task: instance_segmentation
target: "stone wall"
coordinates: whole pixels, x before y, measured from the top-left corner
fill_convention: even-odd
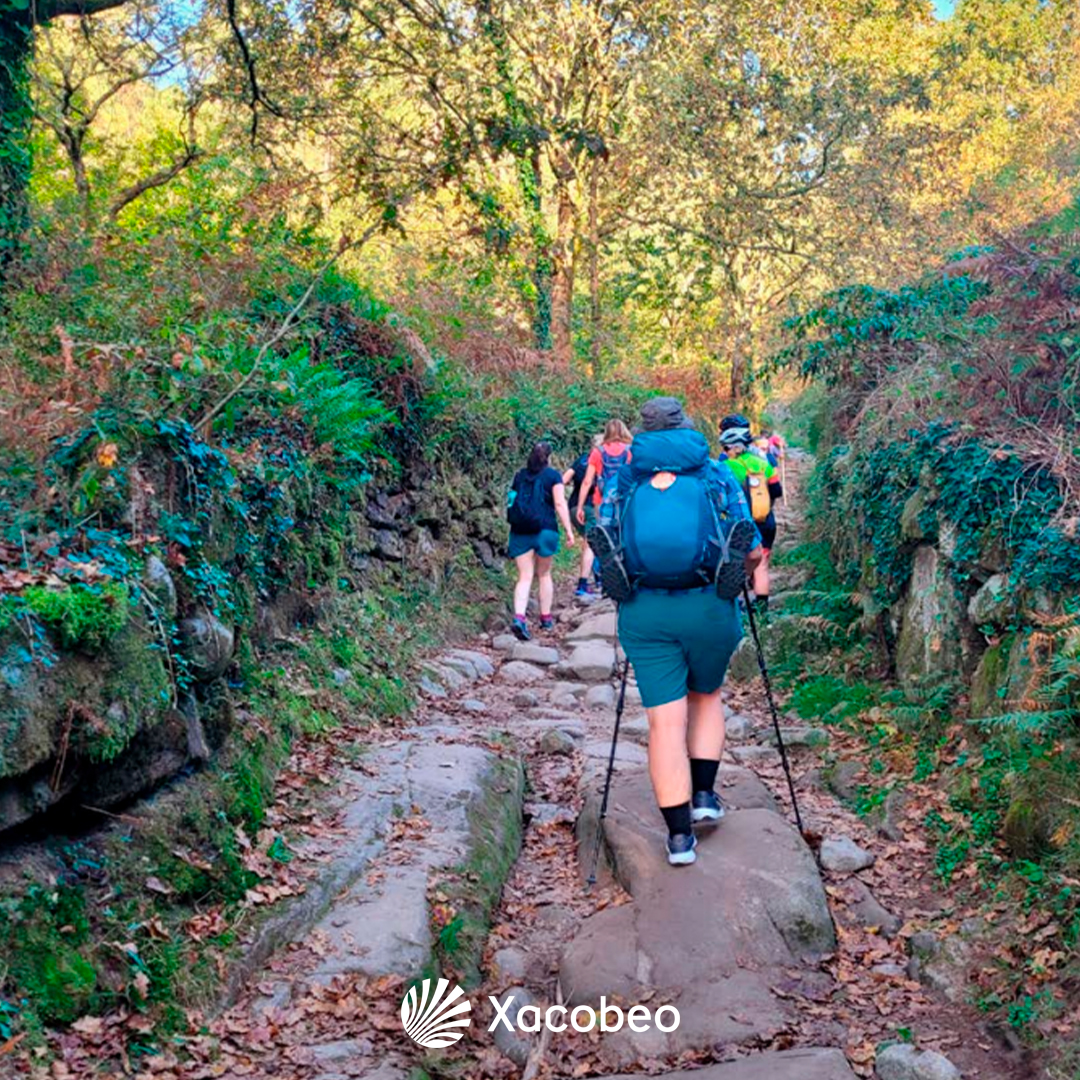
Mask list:
[[[238,646],[246,638],[256,650],[315,623],[328,612],[333,588],[311,587],[312,568],[303,564],[302,545],[296,544],[286,585],[259,596],[238,571],[234,585],[248,593],[243,616],[224,617],[185,597],[176,576],[157,555],[147,558],[125,627],[92,655],[66,649],[48,628],[25,626],[17,619],[0,632],[0,831],[21,825],[63,802],[71,806],[115,807],[184,770],[211,759],[227,738],[233,719],[229,685]],[[337,565],[320,565],[320,578],[331,583],[342,572],[361,584],[405,576],[438,588],[462,558],[495,566],[505,539],[505,521],[497,489],[482,490],[465,474],[439,473],[425,464],[398,485],[369,486],[345,516],[341,542],[332,548]],[[297,522],[297,530],[317,531],[319,522]]]
[[[986,543],[980,550],[976,564],[957,562],[954,526],[941,519],[932,530],[923,527],[929,493],[920,486],[908,498],[901,521],[901,534],[910,556],[911,576],[899,600],[884,611],[872,600],[872,571],[865,572],[860,587],[865,609],[864,629],[869,632],[885,629],[885,639],[893,643],[896,674],[901,686],[914,697],[929,686],[953,679],[969,692],[969,714],[975,718],[1021,708],[1029,697],[1033,680],[1033,637],[1039,617],[1061,610],[1063,599],[1013,581],[1012,568],[1001,543]],[[864,552],[863,566],[869,566],[869,552]]]

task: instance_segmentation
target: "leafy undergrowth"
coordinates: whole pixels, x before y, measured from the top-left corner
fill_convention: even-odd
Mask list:
[[[305,892],[340,832],[331,791],[340,764],[361,765],[367,746],[391,733],[407,716],[414,700],[411,672],[423,650],[476,629],[502,586],[501,575],[476,569],[460,575],[453,598],[421,588],[405,591],[389,582],[376,592],[337,590],[319,627],[293,635],[244,663],[234,736],[213,765],[125,813],[112,816],[108,827],[81,839],[57,834],[45,844],[14,852],[26,873],[0,886],[0,908],[9,931],[0,942],[0,969],[5,979],[0,1030],[8,1049],[26,1064],[56,1050],[45,1038],[46,1028],[73,1023],[77,1034],[99,1040],[103,1059],[132,1062],[167,1049],[174,1037],[191,1029],[192,1011],[210,1008],[263,913]]]
[[[888,826],[901,816],[916,814],[932,853],[932,879],[922,883],[927,909],[940,912],[926,923],[940,938],[970,937],[969,981],[962,993],[1016,1044],[1053,1052],[1052,1075],[1065,1079],[1080,1042],[1080,1013],[1075,994],[1080,965],[1080,805],[1075,798],[1080,759],[1075,743],[1034,729],[1024,732],[1007,724],[990,727],[965,720],[967,700],[956,684],[941,682],[905,692],[882,675],[880,660],[860,632],[861,598],[844,589],[820,544],[809,543],[780,558],[780,565],[804,575],[806,585],[786,596],[782,611],[809,625],[801,648],[789,650],[775,666],[790,707],[801,719],[824,726],[831,735],[823,776],[852,809],[872,823]],[[827,627],[827,647],[821,648],[821,626]]]

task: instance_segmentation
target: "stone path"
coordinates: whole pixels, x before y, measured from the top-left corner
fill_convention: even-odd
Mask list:
[[[903,851],[842,809],[819,781],[825,732],[785,719],[806,823],[823,836],[819,862],[792,825],[779,760],[752,665],[726,692],[730,741],[718,782],[729,813],[702,836],[697,865],[675,870],[665,863],[662,826],[647,777],[647,721],[631,680],[609,816],[604,825],[601,883],[589,893],[583,883],[596,837],[599,795],[610,747],[617,663],[614,610],[604,601],[585,608],[565,604],[556,633],[524,645],[507,634],[483,635],[471,649],[451,649],[425,664],[418,720],[361,755],[345,798],[354,873],[312,931],[251,978],[222,1029],[262,1016],[267,1047],[250,1050],[253,1069],[236,1075],[407,1080],[421,1066],[429,1076],[473,1080],[549,1077],[624,1077],[627,1070],[686,1080],[820,1080],[958,1080],[957,1060],[970,1080],[1019,1080],[963,1005],[947,1005],[915,979],[935,943],[919,939],[903,911],[890,911],[882,864]],[[600,1000],[677,1006],[682,1020],[675,1032],[491,1036],[489,995],[546,1005],[595,1006]],[[475,1017],[468,1036],[449,1050],[425,1054],[403,1037],[397,1012],[408,980],[431,973],[436,966],[469,986]],[[900,1036],[917,1042],[881,1052]]]

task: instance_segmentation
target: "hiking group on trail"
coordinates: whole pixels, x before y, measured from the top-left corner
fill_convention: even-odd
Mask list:
[[[516,473],[508,500],[509,552],[517,563],[513,631],[521,640],[529,639],[527,610],[533,577],[539,577],[541,630],[554,625],[552,563],[559,545],[559,522],[572,548],[575,538],[565,486],[574,483],[574,521],[586,534],[576,593],[583,600],[593,599],[594,560],[604,594],[616,602],[618,635],[628,665],[632,664],[649,723],[648,772],[667,831],[667,858],[672,865],[692,864],[697,858],[694,827],[715,824],[725,813],[714,787],[724,747],[725,723],[721,692],[729,662],[743,635],[739,606],[752,580],[755,609],[764,615],[769,601],[768,557],[777,533],[773,504],[784,494],[775,463],[785,448],[775,436],[759,451],[746,418],[735,414],[720,422],[722,457],[713,460],[706,437],[695,428],[675,398],[657,397],[645,403],[633,435],[622,420],[611,419],[591,449],[562,474],[550,466],[550,445],[537,443],[525,468]]]

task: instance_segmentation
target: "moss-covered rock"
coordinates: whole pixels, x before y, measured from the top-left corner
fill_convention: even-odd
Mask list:
[[[0,640],[0,799],[4,813],[0,827],[9,827],[33,817],[100,770],[102,764],[116,761],[144,734],[154,729],[167,714],[171,699],[171,681],[164,654],[153,632],[141,623],[130,620],[95,658],[79,652],[55,653],[31,652],[12,627],[5,631]],[[126,770],[131,795],[146,786],[137,770]],[[179,742],[186,757],[186,734]]]
[[[1014,610],[1014,597],[1005,574],[994,574],[978,589],[969,602],[967,610],[968,618],[974,626],[1006,626]]]
[[[916,551],[906,599],[904,603],[896,655],[896,667],[899,680],[904,689],[922,688],[929,682],[954,677],[962,665],[962,634],[960,605],[953,584],[945,571],[941,557],[935,547],[921,544]]]
[[[973,675],[970,688],[969,709],[972,716],[976,718],[994,715],[1002,711],[1007,690],[1007,676],[1009,652],[1012,641],[1011,636],[989,646],[984,652]]]

